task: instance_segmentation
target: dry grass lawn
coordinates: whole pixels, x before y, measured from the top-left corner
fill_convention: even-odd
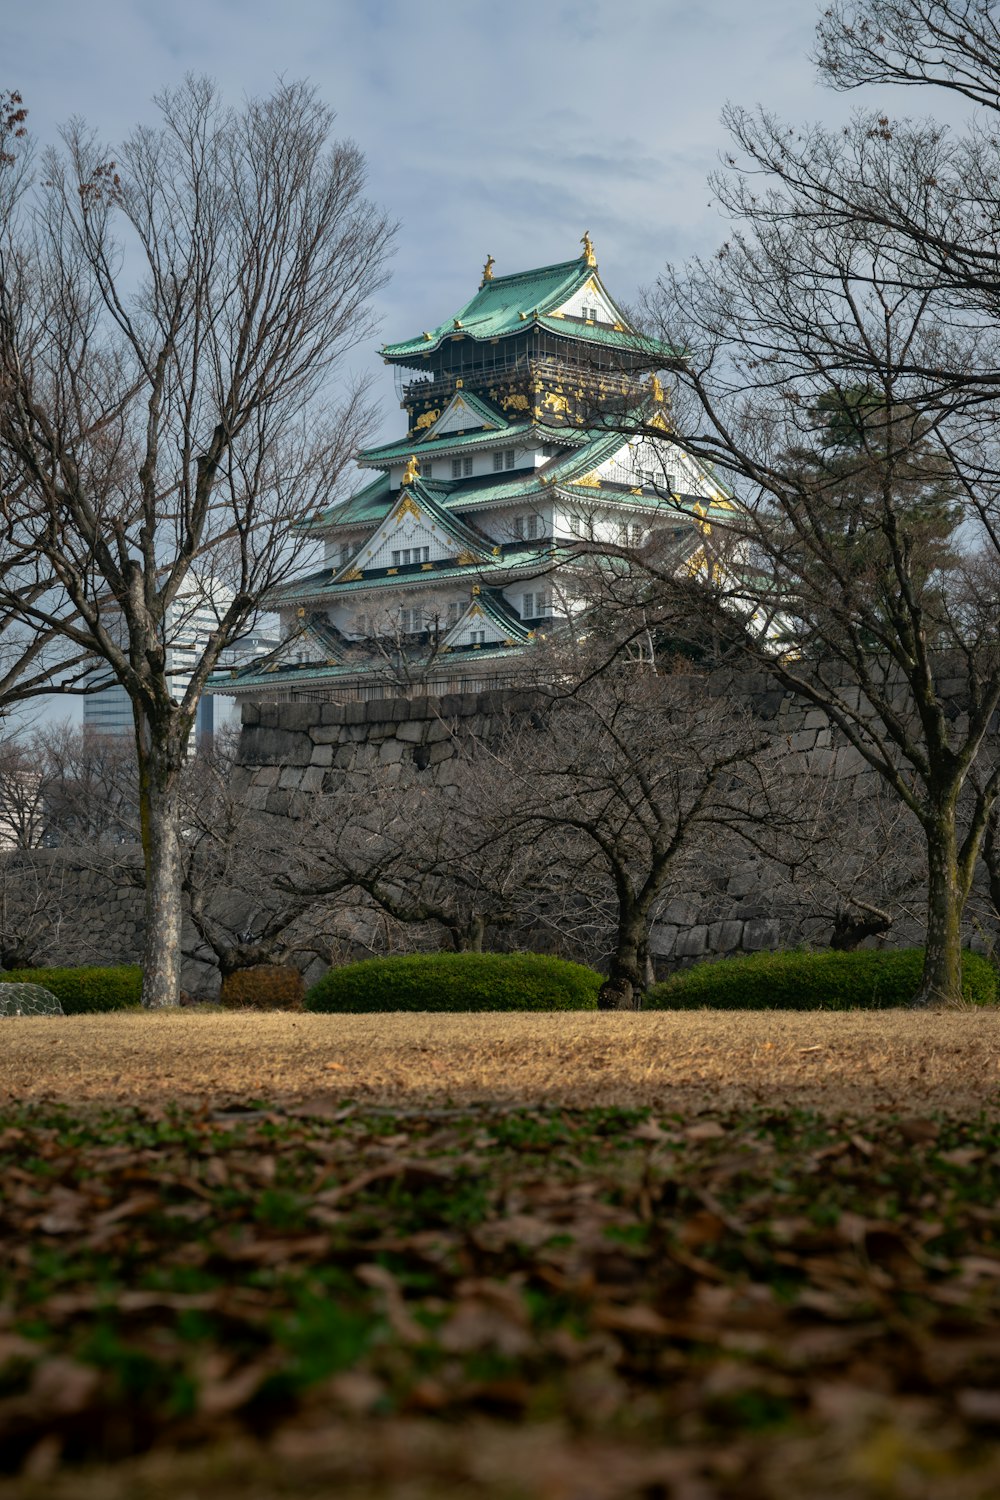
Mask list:
[[[965,1113],[995,1108],[1000,1096],[1000,1012],[970,1010],[938,1013],[772,1013],[517,1014],[338,1016],[299,1013],[127,1014],[4,1021],[0,1051],[0,1103],[42,1099],[107,1104],[160,1100],[311,1100],[350,1099],[373,1105],[520,1104],[534,1102],[584,1107],[649,1105],[659,1110],[786,1106],[824,1110],[932,1109]]]

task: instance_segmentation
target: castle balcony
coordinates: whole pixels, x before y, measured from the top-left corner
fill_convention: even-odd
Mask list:
[[[444,374],[412,379],[412,372],[400,366],[394,368],[395,390],[402,406],[436,400],[446,401],[455,393],[457,380],[462,380],[465,386],[482,394],[483,388],[496,381],[530,384],[535,379],[547,385],[571,378],[579,383],[604,381],[623,394],[638,388],[638,380],[622,367],[620,352],[586,347],[570,347],[556,356],[540,354],[513,354],[502,349],[477,348],[475,362],[455,367]]]

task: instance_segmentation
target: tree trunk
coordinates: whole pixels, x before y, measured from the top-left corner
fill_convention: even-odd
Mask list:
[[[473,913],[466,922],[456,922],[450,925],[449,932],[455,952],[462,953],[482,953],[485,931],[485,920],[479,913]]]
[[[598,997],[598,1008],[602,1010],[636,1010],[640,1008],[643,983],[643,969],[641,954],[645,947],[647,937],[645,920],[637,911],[630,911],[620,917],[616,948],[610,962],[608,979],[601,986]]]
[[[914,1008],[960,1002],[962,994],[961,949],[961,926],[964,898],[959,872],[956,823],[953,809],[947,807],[925,826],[928,851],[928,896],[925,959],[920,986],[912,1002]]]
[[[180,1005],[182,906],[182,876],[179,791],[180,766],[170,752],[168,734],[163,735],[168,745],[154,741],[149,747],[140,748],[140,812],[145,871],[145,939],[143,957],[142,1006],[151,1009]]]

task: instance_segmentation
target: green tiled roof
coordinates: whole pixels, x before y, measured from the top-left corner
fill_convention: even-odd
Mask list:
[[[484,284],[456,315],[432,330],[430,339],[420,336],[384,346],[381,352],[386,359],[404,359],[415,354],[420,356],[438,347],[443,340],[458,331],[476,339],[486,339],[520,331],[526,325],[520,314],[558,305],[569,297],[595,273],[584,257],[511,275],[496,277]],[[454,327],[456,320],[462,325],[460,330]]]
[[[659,341],[643,337],[632,329],[548,316],[593,277],[601,284],[596,268],[585,257],[493,279],[483,284],[459,312],[426,334],[382,347],[383,358],[421,367],[424,356],[437,350],[445,340],[460,334],[475,341],[486,341],[522,333],[536,326],[573,340],[633,351],[670,360],[677,356],[674,350]]]
[[[422,440],[411,435],[393,443],[365,450],[358,455],[359,464],[382,465],[406,460],[413,454],[419,463],[423,457],[452,450],[491,446],[499,442],[507,443],[514,438],[523,437],[531,433],[533,429],[532,422],[522,422],[515,425],[508,424],[503,430],[485,431],[479,429],[461,434],[450,433],[436,439]]]
[[[403,495],[408,494],[424,515],[455,541],[461,550],[475,552],[482,559],[488,559],[494,551],[494,544],[480,532],[463,521],[458,514],[441,505],[437,497],[441,489],[418,478],[399,492],[388,511],[389,516],[397,508]],[[337,575],[350,567],[350,562],[334,570]],[[374,539],[369,539],[373,549]]]
[[[479,418],[483,426],[491,426],[496,430],[501,430],[510,425],[508,418],[498,406],[473,392],[463,389],[455,391],[454,395],[447,401],[442,411],[442,418],[453,403],[460,399],[462,403],[474,416]],[[469,422],[466,426],[473,427],[475,422]]]
[[[323,597],[332,598],[388,587],[398,590],[401,582],[433,585],[440,581],[466,580],[471,585],[486,576],[515,572],[534,566],[551,566],[554,562],[565,561],[570,554],[565,548],[554,547],[543,541],[535,546],[523,546],[502,550],[500,555],[471,564],[450,563],[446,566],[434,565],[430,570],[404,574],[381,572],[348,582],[334,582],[334,572],[328,568],[288,582],[268,595],[268,607],[277,608],[282,604]]]
[[[332,525],[375,525],[383,519],[394,496],[387,473],[381,473],[346,500],[338,502],[313,520],[301,523],[296,529],[305,532],[323,530]]]
[[[235,694],[255,689],[275,689],[291,686],[305,688],[313,681],[323,684],[374,674],[384,676],[385,662],[374,659],[330,666],[319,663],[288,664],[271,671],[254,670],[253,663],[235,673],[223,672],[211,674],[206,685],[208,691],[223,694]],[[443,675],[462,671],[472,662],[509,659],[531,649],[532,642],[527,640],[510,646],[495,642],[485,646],[456,648],[440,653],[426,664]],[[392,696],[388,682],[386,696]]]
[[[513,640],[523,642],[528,640],[532,634],[529,630],[507,605],[501,596],[495,596],[488,591],[479,595],[477,600],[485,615],[500,629]]]

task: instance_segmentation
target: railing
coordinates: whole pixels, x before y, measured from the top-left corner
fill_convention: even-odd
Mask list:
[[[458,368],[443,375],[407,381],[403,367],[396,366],[394,372],[396,393],[401,403],[447,396],[454,393],[456,379],[475,381],[477,385],[494,378],[520,376],[526,379],[537,378],[560,379],[571,369],[576,379],[592,374],[605,376],[610,372],[621,374],[623,382],[629,379],[628,372],[622,369],[619,361],[609,353],[606,364],[600,361],[601,350],[569,350],[565,356],[529,355],[485,357],[464,368]]]

